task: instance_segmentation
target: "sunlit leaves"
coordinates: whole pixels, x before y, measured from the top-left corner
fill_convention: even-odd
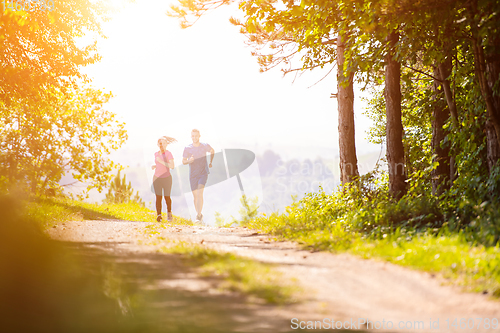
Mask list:
[[[100,22],[106,19],[104,15],[106,10],[102,1],[74,0],[55,1],[55,8],[52,12],[36,10],[32,12],[7,10],[0,12],[0,78],[0,100],[6,102],[12,99],[46,97],[44,92],[47,87],[54,86],[61,88],[72,85],[79,79],[83,78],[80,72],[80,67],[94,62],[99,59],[95,45],[92,41],[86,45],[77,45],[75,38],[82,36],[87,32],[101,33]]]
[[[64,94],[55,90],[50,91],[52,98],[48,101],[28,102],[19,99],[8,108],[4,106],[0,108],[0,121],[3,125],[0,131],[0,136],[4,139],[0,143],[0,173],[8,176],[10,183],[18,181],[29,184],[33,193],[38,193],[49,187],[57,187],[62,176],[72,174],[74,179],[86,182],[100,190],[110,179],[110,172],[116,165],[106,157],[111,151],[120,147],[127,138],[123,123],[119,122],[114,114],[102,108],[112,95],[90,88],[70,91]]]

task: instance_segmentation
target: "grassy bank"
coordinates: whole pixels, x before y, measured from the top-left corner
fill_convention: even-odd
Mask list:
[[[440,223],[435,201],[422,198],[404,198],[397,203],[386,199],[374,199],[368,200],[366,195],[351,192],[329,194],[321,193],[310,194],[302,200],[290,205],[283,214],[275,213],[268,216],[261,214],[257,217],[244,223],[247,227],[260,230],[275,236],[277,240],[291,240],[299,243],[309,250],[324,250],[334,252],[346,252],[366,258],[374,258],[439,275],[447,279],[452,284],[462,286],[465,290],[490,294],[496,298],[500,297],[500,251],[493,231],[499,222],[494,215],[478,215],[477,219],[487,220],[480,228],[468,225],[462,227],[457,223]]]
[[[46,198],[36,197],[30,199],[26,204],[24,214],[27,218],[36,222],[46,228],[65,221],[97,220],[110,219],[114,219],[144,222],[156,222],[156,212],[146,208],[139,204],[134,202],[119,204],[94,204],[77,201],[66,198]],[[179,224],[188,225],[192,224],[192,221],[179,217],[174,217],[174,223]],[[167,218],[166,213],[162,213],[165,222]]]

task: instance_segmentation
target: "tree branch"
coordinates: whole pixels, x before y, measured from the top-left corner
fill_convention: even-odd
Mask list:
[[[429,77],[437,81],[438,82],[442,83],[443,81],[441,79],[434,77],[434,76],[420,70],[414,68],[410,66],[403,65],[403,67],[407,68],[416,72],[420,73]]]

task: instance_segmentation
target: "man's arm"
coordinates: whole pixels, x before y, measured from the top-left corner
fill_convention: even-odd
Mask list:
[[[185,165],[190,164],[194,162],[194,156],[188,148],[189,147],[186,147],[183,153],[183,157],[182,161],[183,165]]]
[[[212,160],[213,162],[215,152],[213,148],[211,148],[210,153],[210,162],[209,166],[211,169],[212,165]]]
[[[193,163],[194,161],[194,156],[192,155],[189,159],[185,157],[183,158],[182,162],[184,165]]]

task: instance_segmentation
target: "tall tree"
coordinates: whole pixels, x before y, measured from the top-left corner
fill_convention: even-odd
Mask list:
[[[353,85],[354,73],[348,73],[345,75],[344,63],[345,65],[345,58],[344,54],[345,46],[343,43],[340,35],[337,40],[337,67],[338,71],[337,80],[338,119],[340,168],[341,174],[341,181],[343,185],[353,181],[355,177],[359,176],[357,161],[355,141],[354,104],[354,96]]]
[[[406,181],[403,139],[403,128],[401,118],[401,87],[400,83],[401,73],[401,66],[399,60],[396,55],[394,48],[399,39],[399,34],[396,30],[388,35],[387,40],[391,48],[385,58],[386,63],[385,78],[385,84],[386,116],[387,121],[386,126],[387,160],[389,171],[389,189],[392,195],[396,198],[401,198],[406,192]]]
[[[443,89],[441,87],[441,83],[435,79],[434,82],[434,91],[432,105],[433,112],[432,129],[432,151],[434,155],[434,161],[438,163],[437,167],[432,172],[432,189],[434,195],[439,195],[450,188],[451,170],[451,163],[449,143],[445,142],[446,132],[444,129],[446,123],[450,116],[450,112],[444,99]],[[439,70],[436,68],[434,72],[435,78],[439,77]]]
[[[465,21],[469,24],[470,38],[471,37],[474,56],[474,65],[476,74],[488,114],[488,121],[494,129],[498,144],[500,145],[500,110],[498,107],[500,99],[498,87],[496,93],[497,97],[495,99],[495,85],[500,81],[500,63],[497,58],[500,54],[500,45],[498,36],[500,32],[500,18],[498,14],[500,10],[500,4],[496,1],[486,1],[470,0],[465,5],[468,13],[464,14]]]

